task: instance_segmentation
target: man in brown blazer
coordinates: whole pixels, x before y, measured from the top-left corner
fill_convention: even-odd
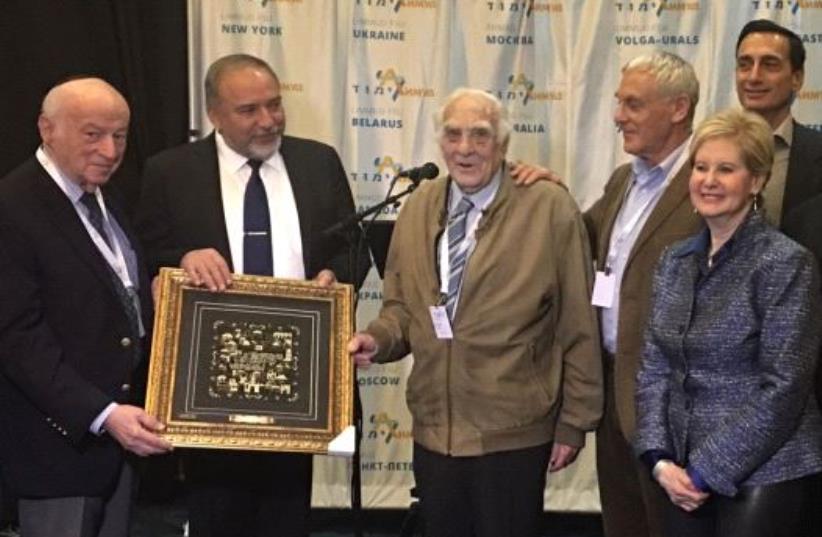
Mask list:
[[[689,202],[688,183],[690,172],[688,152],[694,110],[698,101],[699,85],[692,66],[677,56],[664,52],[655,52],[632,59],[622,68],[622,78],[616,93],[615,123],[623,138],[624,150],[635,157],[631,163],[618,167],[607,182],[602,197],[584,214],[597,267],[594,303],[599,306],[605,378],[605,411],[597,433],[597,465],[605,535],[609,537],[662,537],[662,510],[667,498],[632,452],[631,443],[635,430],[635,383],[641,357],[643,335],[651,299],[651,275],[663,249],[674,242],[696,232],[700,223]]]

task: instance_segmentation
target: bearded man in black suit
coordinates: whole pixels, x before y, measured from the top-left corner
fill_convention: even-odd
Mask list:
[[[353,253],[349,242],[324,231],[354,213],[354,206],[344,169],[334,148],[318,142],[284,135],[285,115],[278,77],[264,61],[247,54],[224,56],[209,67],[204,83],[208,116],[216,131],[205,139],[160,153],[147,161],[136,222],[154,272],[161,266],[180,266],[195,283],[219,292],[231,285],[231,273],[264,274],[286,278],[312,278],[325,285],[337,280],[360,284],[369,264]],[[311,492],[311,455],[190,450],[184,459],[189,489],[190,536],[306,536]]]

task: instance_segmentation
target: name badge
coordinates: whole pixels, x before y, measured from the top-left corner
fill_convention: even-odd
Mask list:
[[[598,307],[607,308],[611,308],[613,304],[615,292],[615,276],[612,272],[597,271],[595,279],[592,297],[592,305]]]
[[[429,309],[434,330],[438,339],[452,339],[453,335],[449,317],[445,306],[440,305],[438,306],[429,306]]]

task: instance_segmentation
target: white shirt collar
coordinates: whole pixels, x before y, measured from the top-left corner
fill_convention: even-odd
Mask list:
[[[250,159],[233,150],[227,143],[221,133],[215,131],[215,138],[219,160],[226,170],[236,173],[246,166]],[[269,158],[263,161],[264,166],[270,166],[280,171],[285,172],[284,162],[278,148]]]
[[[660,180],[660,184],[667,184],[667,179],[671,176],[671,172],[675,165],[686,151],[691,142],[692,136],[690,136],[677,147],[662,161],[658,164],[654,166],[649,165],[646,161],[640,158],[635,158],[632,164],[632,168],[635,178],[641,178],[647,181],[651,178],[656,177]],[[658,169],[658,174],[650,173]]]
[[[492,178],[490,182],[478,191],[468,194],[463,192],[452,178],[450,187],[451,189],[449,207],[449,212],[454,209],[462,197],[466,197],[472,202],[474,207],[480,210],[484,210],[493,200],[497,192],[501,182],[504,164],[502,164]]]
[[[77,183],[65,177],[43,146],[40,146],[35,153],[37,159],[50,176],[66,195],[72,203],[78,203],[81,197],[86,192]],[[95,188],[94,194],[100,202],[100,193],[99,188]]]

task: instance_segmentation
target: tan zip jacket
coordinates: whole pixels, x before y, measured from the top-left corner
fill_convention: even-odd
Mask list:
[[[407,386],[407,402],[413,417],[414,441],[435,452],[457,456],[472,456],[536,446],[553,440],[575,446],[583,446],[585,432],[595,429],[602,411],[602,372],[596,316],[590,303],[591,263],[585,227],[575,202],[563,188],[545,181],[528,187],[515,187],[506,173],[493,201],[481,218],[476,233],[476,246],[466,265],[451,341],[436,338],[428,308],[438,302],[440,292],[436,253],[437,241],[445,226],[448,179],[442,178],[424,184],[408,199],[395,225],[385,275],[383,308],[366,330],[376,338],[379,349],[375,362],[395,361],[413,351],[414,362]]]

